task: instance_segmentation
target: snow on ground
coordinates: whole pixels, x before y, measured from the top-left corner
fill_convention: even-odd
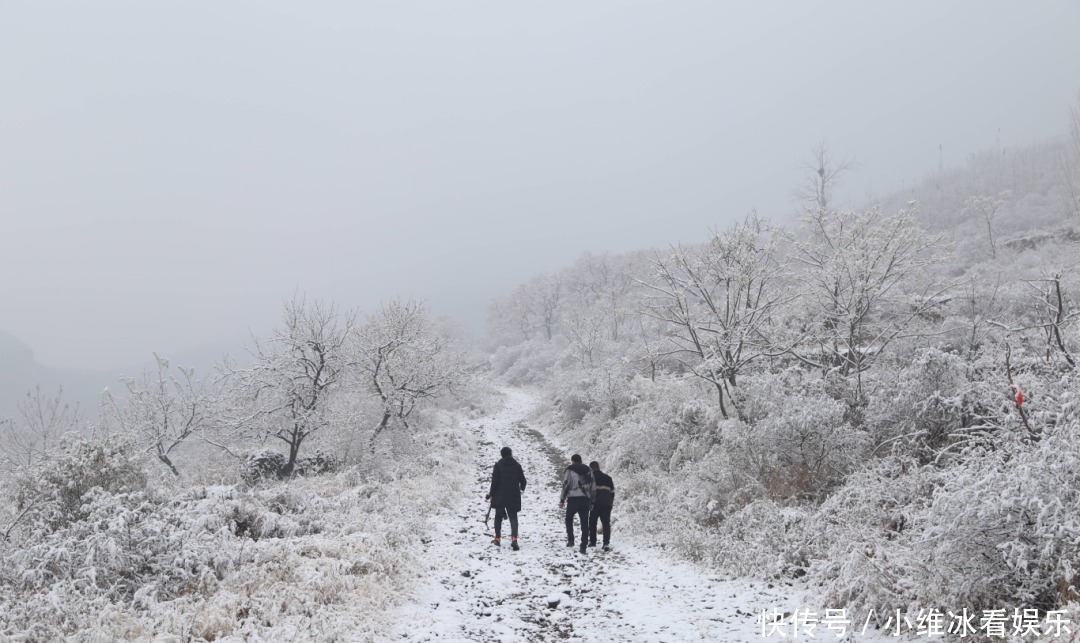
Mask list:
[[[617,500],[613,514],[612,550],[591,549],[584,555],[566,545],[563,513],[558,507],[560,475],[570,456],[557,451],[526,419],[536,402],[535,396],[520,390],[508,389],[505,407],[491,416],[467,422],[464,427],[474,432],[480,447],[474,458],[476,484],[473,494],[461,500],[455,512],[435,518],[433,531],[420,537],[429,570],[428,583],[419,589],[416,602],[401,609],[394,634],[407,641],[725,641],[792,640],[791,631],[764,637],[760,620],[762,612],[788,614],[814,603],[797,586],[749,580],[725,580],[619,536]],[[493,526],[485,527],[486,500],[491,470],[502,446],[511,446],[528,479],[520,516],[520,552],[509,548],[509,522],[505,522],[502,547],[493,545]],[[819,625],[816,632],[818,640],[896,641],[877,632],[858,634],[859,624],[852,624],[843,638]],[[803,631],[795,640],[814,639]]]

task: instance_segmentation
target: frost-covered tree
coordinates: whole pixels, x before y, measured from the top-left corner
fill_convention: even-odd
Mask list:
[[[1012,334],[1022,334],[1029,331],[1036,331],[1041,334],[1044,347],[1041,353],[1044,360],[1049,363],[1056,357],[1062,358],[1068,369],[1076,368],[1075,346],[1071,345],[1069,331],[1080,319],[1080,311],[1072,301],[1063,282],[1063,276],[1060,272],[1037,279],[1024,280],[1024,283],[1033,289],[1032,304],[1026,308],[1024,316],[1018,320],[1021,325],[1011,326],[998,322],[994,324]]]
[[[634,314],[635,294],[640,287],[634,278],[635,269],[644,272],[647,268],[644,256],[639,253],[624,255],[595,255],[586,253],[569,271],[566,281],[576,300],[569,308],[582,304],[604,320],[605,340],[617,342],[624,338]]]
[[[840,184],[844,175],[858,166],[851,158],[837,158],[830,151],[826,142],[822,141],[811,149],[802,167],[804,174],[803,182],[795,189],[793,194],[806,211],[827,210],[835,207],[833,199],[835,190]]]
[[[535,331],[536,325],[532,310],[529,306],[529,299],[523,285],[517,287],[513,292],[506,296],[493,299],[488,310],[488,329],[489,335],[496,346],[502,344],[512,344],[531,339]]]
[[[943,236],[927,234],[915,218],[916,204],[912,203],[896,215],[886,215],[880,206],[862,210],[818,210],[807,213],[803,219],[804,236],[795,244],[795,259],[803,265],[799,275],[808,316],[805,338],[794,352],[800,360],[825,374],[835,372],[852,382],[851,410],[856,413],[866,402],[863,375],[879,358],[892,342],[903,335],[916,332],[916,324],[921,318],[936,315],[945,288],[932,278],[930,268],[941,261],[945,244]]]
[[[992,287],[979,275],[972,275],[961,287],[960,293],[953,301],[954,317],[947,318],[943,324],[956,339],[953,344],[965,357],[969,363],[974,361],[995,329],[995,325],[1002,314],[998,302],[1001,280],[996,280]]]
[[[17,466],[31,466],[44,459],[59,445],[60,439],[66,433],[79,430],[84,422],[79,409],[64,402],[62,389],[58,389],[55,395],[46,395],[38,385],[16,404],[18,416],[0,421],[0,460],[5,470]]]
[[[997,258],[997,246],[995,240],[995,221],[1006,211],[1012,193],[1006,190],[994,195],[973,195],[966,200],[962,212],[963,216],[974,216],[982,220],[986,226],[988,240],[991,250],[991,258]]]
[[[301,447],[312,434],[327,428],[329,422],[327,417],[328,401],[343,385],[345,373],[351,362],[349,338],[358,318],[356,312],[339,313],[334,304],[321,301],[308,302],[303,295],[296,295],[284,305],[283,323],[265,339],[255,339],[251,350],[252,364],[243,369],[227,362],[223,367],[221,383],[232,404],[223,409],[223,424],[240,438],[262,440],[270,437],[280,441],[288,448],[288,459],[281,473],[289,476],[294,470]]]
[[[434,323],[423,301],[395,301],[383,306],[365,319],[351,334],[351,344],[359,385],[381,403],[381,412],[372,434],[372,442],[395,420],[408,427],[410,417],[420,403],[444,396],[463,383],[466,377],[464,354],[450,335],[441,331]]]
[[[754,212],[725,232],[714,234],[709,243],[699,247],[677,247],[668,258],[657,257],[654,263],[655,277],[649,284],[651,292],[646,313],[669,325],[674,352],[691,373],[713,384],[722,414],[725,418],[738,409],[727,409],[740,374],[754,361],[774,351],[768,332],[773,314],[792,297],[785,281],[786,266],[776,250],[783,233],[774,229]]]
[[[559,275],[539,275],[519,286],[508,296],[494,300],[489,310],[489,324],[493,334],[527,340],[537,337],[551,341],[558,331],[562,308],[561,303],[564,293],[563,283]]]
[[[120,401],[110,391],[106,391],[102,400],[102,418],[107,426],[134,434],[145,447],[156,455],[157,459],[175,475],[180,475],[170,455],[181,444],[210,426],[211,420],[213,393],[203,383],[195,378],[193,369],[178,367],[179,374],[171,372],[169,360],[154,353],[157,366],[156,373],[145,371],[140,378],[126,377],[121,380],[128,395]]]
[[[636,360],[642,365],[644,372],[651,381],[655,381],[658,375],[669,361],[670,357],[668,334],[668,324],[655,318],[639,312],[636,318],[636,332],[634,336],[632,352]]]
[[[1068,345],[1068,329],[1080,319],[1080,312],[1070,300],[1062,284],[1063,276],[1059,272],[1042,279],[1038,306],[1042,313],[1043,321],[1042,329],[1045,335],[1046,349],[1046,357],[1048,362],[1053,354],[1059,354],[1065,361],[1069,368],[1075,368],[1077,363],[1074,354],[1075,347]]]
[[[569,343],[569,349],[581,367],[586,368],[594,366],[598,359],[605,341],[604,327],[607,321],[603,311],[593,307],[585,305],[574,307],[564,315],[563,331]]]
[[[543,332],[545,339],[549,341],[553,338],[560,318],[560,304],[563,288],[560,278],[556,275],[544,275],[533,279],[527,283],[529,300],[529,306],[533,312],[537,325]]]

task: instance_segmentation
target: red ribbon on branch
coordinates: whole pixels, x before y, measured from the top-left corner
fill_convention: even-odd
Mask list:
[[[1024,402],[1025,398],[1024,393],[1014,383],[1011,387],[1015,395],[1015,403],[1018,408],[1022,406]]]

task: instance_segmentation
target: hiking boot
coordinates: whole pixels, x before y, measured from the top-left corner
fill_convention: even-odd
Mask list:
[[[579,551],[581,552],[579,553],[585,554],[587,550],[587,546],[585,542],[583,542],[580,547]]]
[[[575,540],[572,538],[568,538],[566,546],[569,547],[573,547],[575,544]]]
[[[590,540],[588,544],[590,547],[594,547],[597,545],[596,541],[594,541]]]
[[[603,550],[606,551],[610,550],[610,548],[609,544],[605,543],[602,547]]]
[[[501,540],[498,536],[492,540],[492,544],[493,544],[497,547],[501,547]]]
[[[511,544],[511,548],[512,550],[517,551],[520,549],[517,538],[513,538]]]

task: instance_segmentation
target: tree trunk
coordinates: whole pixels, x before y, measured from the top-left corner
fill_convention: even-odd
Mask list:
[[[371,453],[375,453],[375,445],[378,435],[387,427],[389,420],[392,416],[391,411],[384,409],[384,414],[379,425],[377,426],[370,439],[370,449]]]
[[[165,453],[159,450],[158,456],[159,460],[166,465],[175,476],[179,477],[180,475],[178,471],[174,465]]]
[[[725,420],[729,418],[724,401],[724,394],[723,385],[719,382],[714,381],[714,386],[717,388],[719,404],[722,416]]]
[[[300,445],[301,439],[295,439],[289,442],[290,447],[289,452],[289,459],[282,472],[284,477],[292,477],[294,473]]]

